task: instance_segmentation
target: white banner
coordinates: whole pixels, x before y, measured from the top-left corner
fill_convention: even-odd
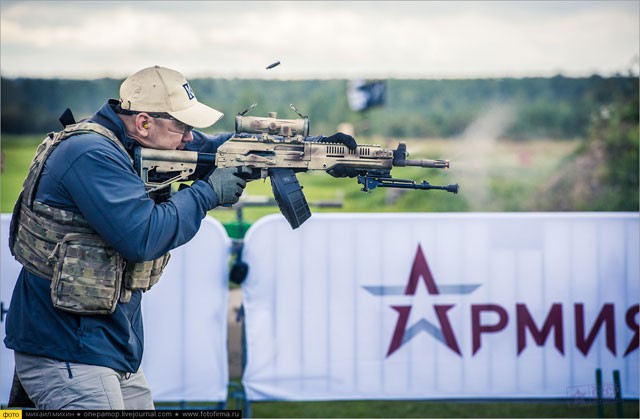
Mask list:
[[[143,359],[143,367],[155,401],[226,401],[228,381],[227,330],[229,261],[231,242],[220,222],[210,217],[206,217],[195,237],[186,244],[171,252],[171,258],[161,281],[143,297],[143,310],[145,333],[145,351]]]
[[[459,214],[316,214],[300,228],[293,232],[281,215],[265,217],[252,226],[245,239],[244,258],[251,268],[242,289],[247,335],[247,363],[243,381],[249,400],[429,399],[448,398],[574,398],[594,396],[595,370],[602,367],[606,393],[612,391],[612,371],[620,370],[623,397],[638,398],[638,317],[640,278],[639,214],[635,213]]]
[[[143,312],[145,332],[145,351],[143,359],[143,367],[155,401],[224,401],[227,397],[228,374],[227,353],[228,260],[230,249],[230,240],[221,224],[211,217],[207,217],[195,237],[187,244],[171,252],[172,256],[160,282],[143,297]],[[8,309],[13,288],[21,267],[9,253],[8,244],[10,214],[2,214],[0,245],[1,253],[1,293],[3,308]],[[2,344],[0,374],[1,381],[0,403],[7,403],[12,380],[14,365],[13,352]],[[1,327],[0,338],[4,339],[5,329],[3,320]]]

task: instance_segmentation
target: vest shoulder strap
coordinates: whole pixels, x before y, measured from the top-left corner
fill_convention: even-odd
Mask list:
[[[75,135],[83,134],[92,132],[103,136],[109,139],[125,152],[131,162],[133,162],[133,160],[122,143],[112,131],[99,124],[90,122],[79,122],[79,123],[67,126],[64,130],[60,132],[61,136],[61,141]]]
[[[30,166],[28,175],[23,184],[23,189],[22,198],[26,206],[31,209],[33,205],[33,201],[35,197],[35,191],[43,170],[45,162],[56,147],[64,140],[76,135],[91,133],[96,133],[107,138],[121,148],[128,157],[132,164],[133,160],[122,143],[112,131],[96,123],[88,122],[81,122],[76,124],[67,126],[63,131],[49,133],[37,149],[36,154]]]

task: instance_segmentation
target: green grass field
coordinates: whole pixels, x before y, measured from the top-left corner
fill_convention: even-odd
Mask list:
[[[638,401],[623,401],[619,407],[610,400],[602,404],[602,417],[597,404],[591,401],[579,403],[568,399],[562,400],[498,401],[494,400],[480,401],[475,400],[443,401],[406,400],[400,401],[367,400],[347,401],[299,402],[255,402],[248,406],[250,416],[254,418],[596,418],[600,417],[611,418],[619,417],[638,418]],[[209,403],[188,403],[189,408],[198,409],[210,409],[218,407]],[[156,403],[156,409],[177,409],[182,407],[177,403]],[[229,400],[226,408],[246,412],[243,405],[233,400]],[[623,415],[618,415],[620,407]]]
[[[545,186],[580,143],[576,140],[569,141],[487,142],[476,144],[460,140],[413,140],[407,142],[413,158],[445,158],[451,160],[451,170],[403,168],[394,169],[393,176],[418,180],[428,179],[432,184],[457,183],[461,184],[461,193],[457,195],[436,191],[411,191],[402,194],[379,188],[367,194],[362,192],[354,179],[335,179],[323,173],[302,174],[298,176],[313,212],[333,211],[366,212],[501,211],[536,211],[536,196],[544,191]],[[405,418],[422,417],[598,417],[596,404],[577,404],[569,400],[558,401],[499,401],[481,402],[453,401],[362,401],[318,402],[262,402],[251,405],[253,417],[278,417],[282,418],[305,417],[344,418],[367,417]],[[12,210],[40,137],[21,137],[4,135],[1,140],[4,164],[1,176],[1,212],[6,213]],[[243,207],[244,219],[250,223],[267,214],[278,212],[277,207]],[[249,184],[245,193],[254,197],[271,197],[270,182],[256,181]],[[212,216],[227,224],[236,221],[236,211],[217,209],[210,212]],[[624,417],[638,417],[638,401],[626,401],[624,405]],[[323,201],[341,201],[342,208],[319,208],[312,206]],[[615,417],[616,412],[614,403],[606,403],[605,417]],[[372,138],[371,143],[381,143]],[[384,144],[392,148],[396,144]],[[232,402],[228,408],[235,408]]]
[[[559,418],[579,418],[598,417],[598,410],[595,404],[576,405],[571,401],[542,401],[498,402],[494,401],[480,402],[454,401],[361,401],[327,402],[260,402],[252,405],[252,416],[258,418],[394,418]],[[638,417],[638,401],[628,401],[623,404],[623,417]],[[616,417],[615,405],[611,402],[604,405],[604,417]]]

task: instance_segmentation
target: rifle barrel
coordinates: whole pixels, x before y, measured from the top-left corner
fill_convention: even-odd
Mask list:
[[[432,168],[449,168],[449,160],[432,160],[428,159],[418,160],[411,160],[407,159],[404,164],[407,166],[412,166]]]

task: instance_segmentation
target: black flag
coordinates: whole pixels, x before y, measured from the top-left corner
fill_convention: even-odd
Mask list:
[[[386,93],[386,82],[383,80],[370,80],[372,81],[358,79],[349,81],[348,94],[348,99],[349,107],[354,111],[362,112],[372,107],[384,105]]]

